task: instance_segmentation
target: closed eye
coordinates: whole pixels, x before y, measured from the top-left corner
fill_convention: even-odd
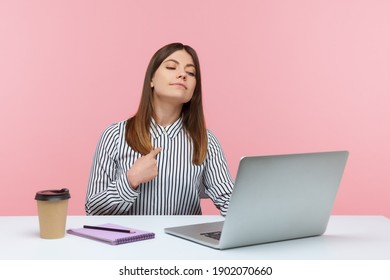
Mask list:
[[[186,72],[189,76],[194,77],[195,77],[195,73],[191,72]]]

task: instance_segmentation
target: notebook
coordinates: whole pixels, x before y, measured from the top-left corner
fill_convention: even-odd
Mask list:
[[[348,151],[262,156],[244,157],[240,160],[235,183],[228,210],[224,221],[192,225],[188,225],[165,228],[165,233],[217,249],[224,249],[287,240],[322,235],[326,230],[338,189],[348,157]]]
[[[71,229],[67,230],[67,233],[103,242],[112,245],[117,245],[126,243],[138,241],[155,238],[155,233],[136,229],[108,223],[97,226],[100,227],[118,229],[123,229],[128,230],[132,233],[117,232],[105,230],[101,230],[85,228],[81,228]]]

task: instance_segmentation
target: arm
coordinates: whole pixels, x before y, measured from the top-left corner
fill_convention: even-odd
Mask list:
[[[206,194],[211,198],[215,206],[220,210],[222,215],[225,216],[227,211],[229,202],[233,187],[233,182],[228,168],[227,163],[220,144],[214,134],[208,131],[208,149],[206,161],[206,165],[203,182],[204,180],[205,190]]]
[[[117,160],[117,152],[119,133],[119,126],[116,124],[107,128],[103,133],[99,141],[94,157],[89,180],[85,207],[87,215],[123,215],[127,214],[130,207],[138,196],[138,193],[130,187],[127,177],[127,170],[123,170],[119,166]]]

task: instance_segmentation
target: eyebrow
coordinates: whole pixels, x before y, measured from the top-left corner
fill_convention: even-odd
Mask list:
[[[177,60],[173,59],[169,59],[167,60],[166,60],[162,63],[173,62],[177,64],[180,64]],[[184,66],[187,67],[192,67],[196,69],[195,65],[193,64],[188,64]]]

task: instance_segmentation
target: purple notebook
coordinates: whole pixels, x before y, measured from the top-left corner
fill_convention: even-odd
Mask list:
[[[103,242],[108,244],[115,245],[155,238],[155,233],[136,229],[108,223],[107,224],[97,225],[100,227],[130,230],[131,233],[116,232],[112,231],[92,229],[85,228],[69,229],[68,228],[67,233]]]

